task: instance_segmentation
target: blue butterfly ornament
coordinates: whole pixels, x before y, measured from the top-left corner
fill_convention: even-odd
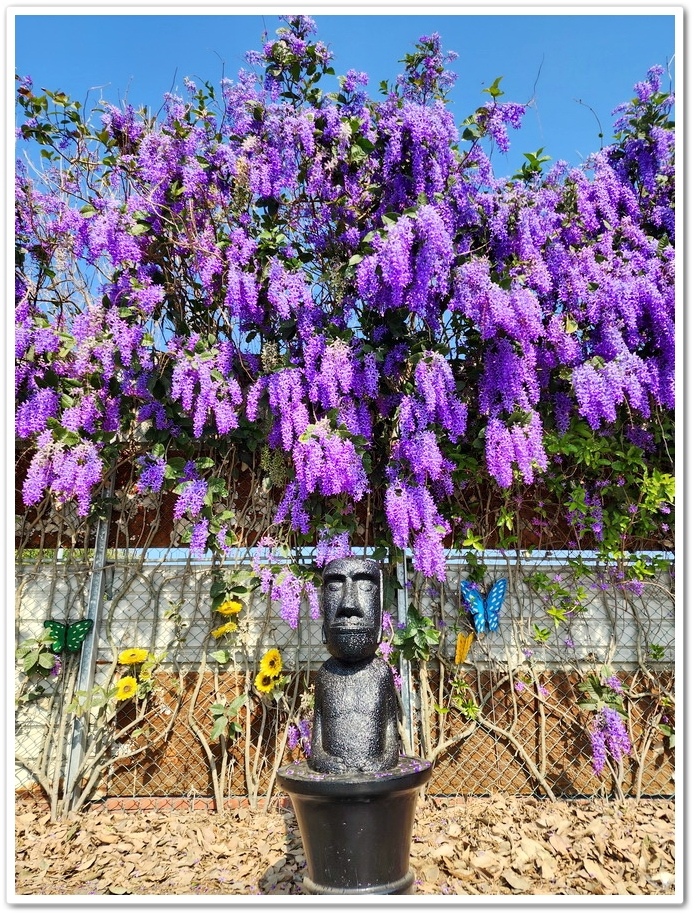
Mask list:
[[[507,579],[499,579],[494,582],[487,596],[484,597],[474,584],[469,581],[462,581],[461,586],[461,594],[466,607],[472,614],[476,632],[481,633],[487,630],[497,633],[499,626],[499,616],[507,588]]]

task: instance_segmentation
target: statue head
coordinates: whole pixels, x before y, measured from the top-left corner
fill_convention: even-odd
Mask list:
[[[323,573],[323,605],[325,638],[328,650],[333,657],[347,661],[357,661],[374,656],[381,638],[382,622],[382,587],[381,568],[375,561],[356,558],[332,560],[325,567]]]

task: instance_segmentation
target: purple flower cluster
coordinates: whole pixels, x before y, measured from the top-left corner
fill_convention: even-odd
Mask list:
[[[163,457],[148,455],[139,458],[137,462],[140,468],[140,472],[137,486],[138,492],[160,492],[163,486],[166,469],[166,463]]]
[[[287,739],[288,747],[292,750],[299,747],[305,757],[310,757],[311,751],[312,723],[307,719],[301,719],[297,724],[291,723],[288,727]]]
[[[457,77],[456,73],[446,69],[446,65],[455,61],[459,55],[452,51],[443,53],[441,36],[436,32],[431,35],[421,36],[416,47],[416,52],[408,55],[405,59],[406,68],[403,74],[399,74],[396,84],[404,98],[422,102],[430,98],[442,98],[453,85]]]
[[[541,419],[537,413],[533,411],[525,424],[517,423],[507,424],[496,418],[489,421],[486,431],[486,460],[489,471],[500,486],[505,487],[511,486],[513,481],[513,469],[517,468],[523,481],[529,485],[534,481],[539,471],[547,469],[548,461],[543,444],[543,433]]]
[[[602,499],[600,491],[590,492],[582,487],[577,487],[574,492],[573,504],[577,507],[568,513],[566,517],[568,522],[573,528],[579,537],[588,532],[592,532],[597,542],[602,542],[604,535],[604,529]]]
[[[102,482],[104,473],[103,463],[96,446],[89,442],[81,442],[73,446],[55,442],[48,431],[38,437],[36,451],[29,466],[22,488],[23,499],[26,506],[37,504],[49,492],[53,494],[59,505],[74,501],[78,516],[86,516],[90,513],[94,488]]]
[[[298,627],[301,598],[304,588],[304,583],[289,571],[275,577],[271,590],[271,599],[280,603],[280,616],[293,630]]]
[[[504,153],[509,151],[510,145],[507,128],[520,129],[526,106],[516,103],[499,103],[492,101],[487,103],[480,109],[476,119],[481,132],[490,136],[495,143],[499,151]]]
[[[287,565],[281,566],[277,572],[279,566],[275,543],[267,538],[262,538],[255,551],[252,561],[252,567],[260,579],[260,588],[263,593],[269,595],[272,601],[279,602],[279,616],[293,629],[297,629],[303,598],[307,601],[311,619],[316,620],[321,617],[318,591],[310,579],[297,574]]]
[[[315,560],[316,565],[321,568],[330,562],[337,559],[342,559],[351,556],[351,551],[348,532],[333,533],[327,529],[323,529],[319,533],[317,544]]]
[[[449,524],[438,511],[435,501],[428,487],[423,485],[409,485],[396,477],[387,488],[385,498],[385,510],[392,537],[397,547],[404,548],[412,543],[414,554],[414,567],[428,577],[435,577],[441,581],[445,580],[445,555],[443,539],[450,529]]]
[[[393,646],[394,626],[391,614],[384,612],[382,619],[382,639],[377,650],[377,654],[383,658],[390,668],[396,689],[400,692],[402,685],[402,678],[397,667],[390,661],[393,650]],[[397,626],[397,629],[401,627]]]
[[[241,389],[235,377],[231,375],[225,375],[230,369],[224,346],[221,345],[217,360],[213,361],[208,357],[205,361],[194,354],[190,359],[179,359],[173,368],[171,386],[171,396],[174,401],[179,401],[184,411],[193,417],[193,433],[196,438],[201,438],[207,422],[212,414],[219,435],[225,435],[238,426],[237,410],[243,399]],[[194,348],[197,340],[188,341],[188,347]]]
[[[434,328],[437,324],[450,290],[450,270],[454,257],[451,230],[439,208],[425,204],[413,215],[402,216],[391,226],[380,241],[374,244],[376,251],[361,262],[357,272],[357,288],[362,299],[380,313],[406,306],[412,313]]]
[[[610,707],[604,707],[595,714],[590,731],[590,736],[593,758],[593,770],[599,775],[603,770],[607,760],[607,755],[618,762],[622,757],[631,753],[632,747],[623,719],[617,711]]]
[[[604,685],[608,687],[612,690],[618,695],[622,695],[624,691],[623,690],[623,686],[620,679],[617,675],[612,675],[603,679]]]
[[[318,492],[325,496],[347,494],[357,502],[361,500],[366,490],[368,482],[361,459],[351,438],[331,430],[325,420],[309,427],[293,446],[293,462],[297,475],[295,486],[298,498],[303,501],[314,492]]]
[[[179,519],[186,513],[195,518],[200,513],[207,491],[207,483],[203,480],[194,480],[185,483],[173,511],[173,515],[175,519]]]
[[[466,433],[467,406],[459,397],[451,366],[439,353],[428,352],[418,361],[413,374],[413,392],[404,396],[399,403],[397,428],[398,438],[393,444],[387,474],[389,483],[385,496],[385,511],[394,542],[399,547],[413,546],[415,567],[427,575],[443,580],[445,575],[445,556],[443,540],[452,528],[437,507],[437,498],[451,494],[453,489],[452,475],[456,465],[443,454],[443,432],[447,442],[456,445]]]
[[[192,557],[203,557],[206,551],[209,528],[209,524],[207,519],[201,519],[193,524],[190,542],[190,549]]]
[[[309,414],[305,401],[305,387],[303,374],[299,369],[287,368],[274,373],[265,383],[268,393],[269,406],[276,420],[269,436],[269,444],[273,447],[280,447],[289,452],[296,440],[306,431],[309,422]],[[247,407],[249,419],[255,419],[255,413],[251,413]]]

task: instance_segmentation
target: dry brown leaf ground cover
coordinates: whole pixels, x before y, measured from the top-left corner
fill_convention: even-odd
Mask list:
[[[428,798],[419,803],[411,848],[411,862],[416,878],[415,895],[665,895],[675,902],[675,802],[667,800],[628,800],[623,803],[596,799],[555,802],[517,797]],[[200,811],[107,811],[102,808],[72,816],[67,822],[55,823],[32,802],[18,801],[16,809],[16,895],[302,895],[305,860],[300,836],[292,810],[276,803],[265,813],[242,808],[221,815]]]

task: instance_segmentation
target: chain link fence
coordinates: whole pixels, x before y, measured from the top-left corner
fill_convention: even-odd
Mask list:
[[[590,734],[593,713],[592,698],[584,688],[593,672],[603,671],[618,679],[622,687],[633,753],[628,763],[613,774],[614,788],[636,795],[674,795],[674,762],[669,743],[673,709],[675,654],[675,619],[669,568],[649,583],[622,579],[620,573],[601,564],[593,556],[551,554],[488,558],[484,595],[494,581],[504,576],[509,585],[498,631],[477,636],[460,671],[466,697],[474,697],[480,710],[475,727],[461,729],[461,715],[453,722],[439,710],[453,706],[452,678],[442,677],[452,665],[442,667],[438,678],[427,676],[435,710],[430,746],[442,746],[430,791],[457,794],[488,792],[524,794],[542,790],[560,796],[595,795],[611,789],[607,771],[600,775],[594,771]],[[415,601],[422,611],[445,620],[447,637],[443,654],[448,660],[455,656],[454,634],[462,626],[460,583],[468,577],[469,567],[452,563],[442,595],[425,592]]]
[[[234,796],[271,797],[277,767],[302,753],[288,738],[293,727],[310,718],[312,674],[326,658],[320,623],[304,608],[296,631],[283,621],[274,602],[258,590],[250,593],[232,628],[221,638],[214,635],[221,621],[211,610],[212,567],[186,559],[186,550],[107,551],[101,561],[93,550],[78,560],[59,551],[44,551],[17,566],[16,640],[19,646],[40,638],[46,618],[67,621],[93,614],[98,624],[79,652],[60,654],[59,671],[38,680],[17,669],[16,786],[19,791],[43,790],[57,815],[69,808],[107,799],[214,798],[217,806]],[[471,556],[451,555],[446,584],[435,588],[404,571],[405,589],[387,590],[440,632],[439,644],[426,660],[413,659],[401,690],[407,714],[403,734],[409,750],[436,760],[429,791],[435,794],[543,793],[555,796],[591,795],[616,789],[629,795],[674,795],[674,756],[668,740],[674,713],[675,619],[669,557],[664,557],[660,574],[629,582],[588,555],[488,553],[477,558],[485,570],[483,594],[497,578],[509,583],[498,632],[474,633],[459,585],[472,574]],[[632,749],[622,766],[610,760],[608,772],[594,772],[589,730],[593,713],[584,687],[591,672],[609,671],[621,681]],[[262,696],[252,689],[262,656],[271,648],[281,651],[284,677],[280,694]],[[128,701],[113,701],[118,678],[136,673],[144,692]],[[148,673],[119,663],[119,655],[128,648],[148,651]],[[459,633],[473,636],[466,659],[455,663]],[[250,555],[241,552],[231,566],[243,573],[249,567]],[[90,589],[97,574],[99,585],[96,608],[89,609]],[[396,604],[384,608],[397,620]]]

